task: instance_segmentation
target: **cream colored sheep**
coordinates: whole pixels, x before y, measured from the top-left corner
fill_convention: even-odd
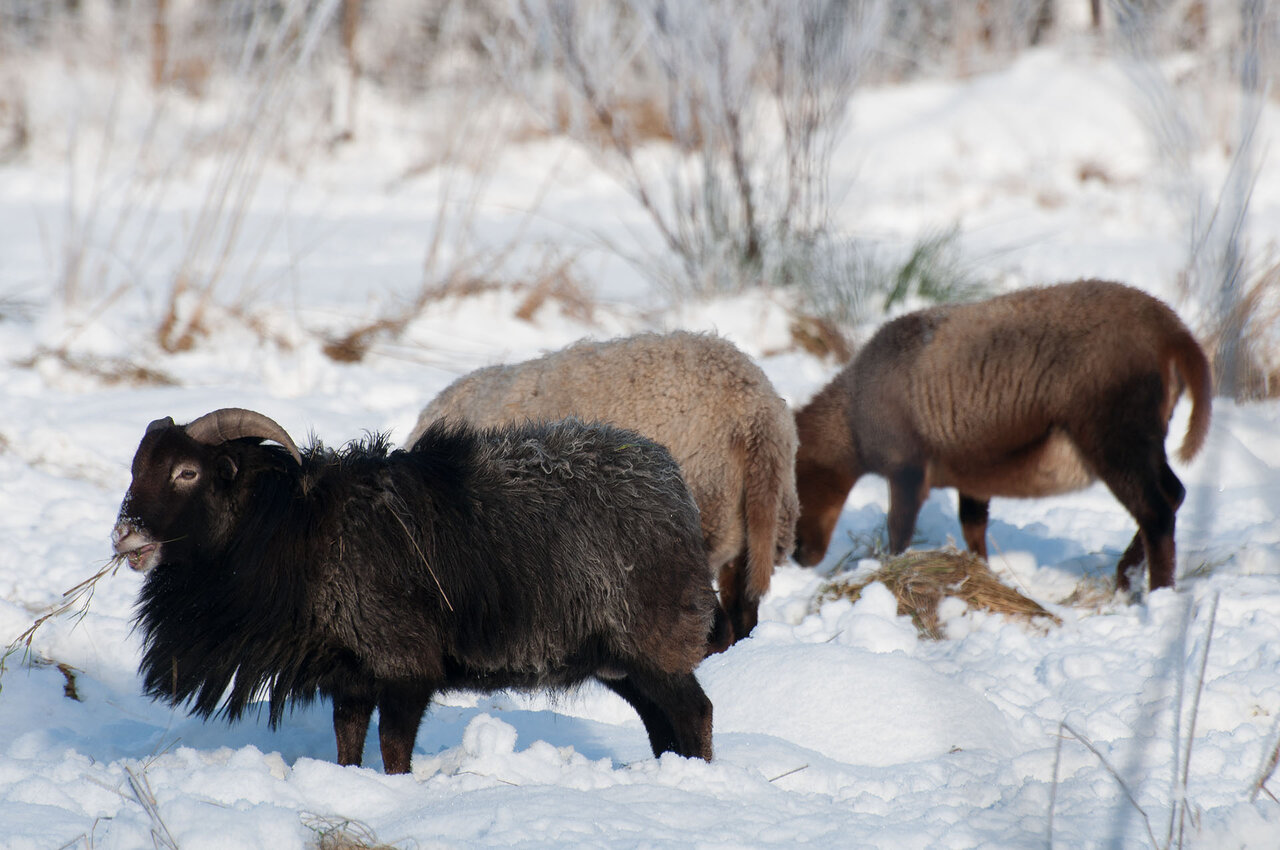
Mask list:
[[[535,360],[480,369],[453,382],[423,410],[405,445],[412,445],[435,419],[460,419],[482,427],[528,420],[555,420],[571,416],[605,422],[634,430],[666,446],[678,462],[699,508],[710,564],[736,640],[748,634],[757,621],[759,600],[769,588],[773,567],[792,552],[798,507],[793,464],[798,443],[793,416],[760,368],[730,342],[712,335],[675,332],[667,334],[644,334],[607,341],[583,341]]]

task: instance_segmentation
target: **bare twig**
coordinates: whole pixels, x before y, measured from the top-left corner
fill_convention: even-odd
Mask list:
[[[1066,721],[1060,722],[1055,746],[1049,805],[1047,817],[1046,838],[1046,844],[1047,850],[1052,850],[1053,844],[1054,814],[1055,814],[1064,727]]]
[[[1075,730],[1071,725],[1063,721],[1059,728],[1069,734],[1082,744],[1097,758],[1104,768],[1116,781],[1132,806],[1141,816],[1147,831],[1152,847],[1159,850],[1160,846],[1153,832],[1149,816],[1139,803],[1128,785],[1096,746],[1088,739]]]
[[[1195,690],[1192,702],[1181,772],[1179,796],[1175,803],[1175,808],[1178,812],[1178,847],[1183,846],[1187,808],[1187,789],[1189,778],[1189,768],[1195,735],[1195,729],[1200,699],[1203,689],[1209,654],[1213,638],[1219,599],[1219,595],[1215,592],[1210,609],[1204,648],[1197,677]]]
[[[657,4],[639,0],[596,7],[553,0],[528,0],[518,5],[509,22],[512,39],[486,42],[507,84],[536,108],[546,100],[543,90],[529,84],[528,64],[552,67],[559,73],[560,91],[586,117],[564,129],[619,181],[647,215],[670,255],[656,258],[649,272],[676,290],[702,294],[786,279],[792,257],[827,223],[827,166],[853,90],[885,22],[880,15],[841,3]],[[646,144],[644,134],[671,142],[665,160]],[[781,130],[781,143],[760,129],[772,119]],[[659,134],[639,119],[640,114],[658,116]],[[557,100],[546,111],[554,114],[564,103]],[[557,130],[561,122],[552,117],[544,123]]]
[[[301,3],[289,3],[266,48],[266,58],[256,86],[251,89],[226,124],[231,144],[222,153],[208,186],[176,270],[158,335],[161,346],[170,353],[191,347],[214,300],[214,294],[241,239],[247,216],[266,166],[270,148],[288,120],[287,104],[301,81],[307,78],[306,66],[337,10],[338,0],[326,0],[312,9]],[[194,304],[186,307],[189,296]]]
[[[786,771],[767,780],[771,783],[776,782],[791,775],[793,775],[809,768],[809,764],[805,764]]]
[[[469,775],[493,780],[512,787],[520,787],[519,783],[513,782],[491,774],[485,774],[468,770],[458,771],[458,775]]]
[[[423,274],[420,286],[404,303],[396,305],[375,318],[326,343],[324,353],[339,362],[356,362],[364,358],[376,339],[396,339],[434,303],[447,296],[469,292],[472,288],[491,286],[517,251],[528,244],[528,232],[537,220],[547,193],[559,182],[563,158],[552,165],[509,237],[494,246],[479,245],[474,233],[480,209],[494,175],[492,164],[497,161],[497,148],[501,140],[490,125],[478,119],[482,114],[479,96],[471,96],[458,105],[458,114],[476,117],[457,123],[440,161],[453,164],[463,157],[477,157],[484,165],[477,173],[469,169],[442,168],[442,182],[432,229],[423,261]],[[465,179],[460,198],[455,200],[456,185]]]

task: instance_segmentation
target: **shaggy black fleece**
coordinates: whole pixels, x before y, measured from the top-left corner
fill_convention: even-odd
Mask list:
[[[233,721],[264,699],[274,727],[288,703],[333,698],[340,762],[358,764],[371,709],[381,708],[384,761],[388,770],[406,770],[418,722],[433,693],[448,688],[563,687],[594,676],[629,700],[645,722],[654,750],[710,758],[710,705],[693,676],[718,616],[697,513],[675,463],[664,448],[628,430],[570,420],[481,431],[443,422],[426,431],[410,451],[391,451],[381,435],[332,451],[317,444],[303,451],[301,466],[279,448],[243,438],[212,446],[193,442],[178,425],[150,430],[139,447],[120,519],[161,544],[161,557],[140,591],[136,621],[145,642],[140,669],[147,693],[207,717],[220,714]],[[179,462],[198,467],[197,483],[181,489],[171,480]]]

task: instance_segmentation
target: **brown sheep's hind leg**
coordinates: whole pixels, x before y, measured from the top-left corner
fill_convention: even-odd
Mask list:
[[[1122,383],[1097,400],[1096,414],[1071,423],[1067,434],[1109,489],[1137,522],[1141,547],[1132,543],[1121,560],[1122,568],[1118,567],[1117,586],[1123,589],[1130,560],[1136,560],[1139,547],[1145,554],[1150,590],[1173,586],[1175,579],[1175,514],[1186,492],[1168,464],[1164,444],[1168,425],[1161,414],[1167,394],[1160,374],[1148,374]]]
[[[698,757],[710,762],[712,756],[712,706],[693,673],[653,673],[645,671],[633,671],[624,679],[601,681],[635,708],[646,728],[655,758],[665,752],[674,752],[686,758]]]
[[[1145,547],[1142,540],[1141,532],[1137,532],[1117,563],[1116,572],[1116,588],[1123,592],[1128,592],[1131,586],[1130,573],[1133,568],[1143,562],[1145,555]]]
[[[1159,496],[1152,495],[1147,487],[1148,498],[1159,507],[1154,513],[1155,517],[1146,527],[1139,519],[1139,530],[1118,562],[1116,578],[1117,590],[1129,591],[1132,569],[1146,558],[1150,590],[1174,586],[1176,564],[1174,534],[1176,513],[1185,499],[1185,488],[1170,467],[1161,450],[1157,461],[1159,469],[1156,479]],[[1137,519],[1138,514],[1121,498],[1122,502]],[[1161,531],[1167,524],[1167,531]]]
[[[1146,547],[1150,588],[1174,587],[1176,566],[1174,531],[1176,520],[1176,513],[1183,503],[1186,491],[1181,482],[1168,464],[1162,450],[1159,477],[1159,487],[1168,507],[1168,535],[1153,542],[1148,538]]]
[[[432,695],[431,691],[418,688],[387,688],[378,703],[379,713],[379,737],[384,769],[386,774],[402,774],[410,771],[412,753],[419,725]]]
[[[927,492],[923,467],[909,466],[896,470],[888,476],[890,496],[890,506],[888,518],[889,548],[891,554],[898,554],[905,550],[910,543],[913,535],[918,514]]]
[[[757,623],[759,599],[753,596],[747,586],[749,577],[748,555],[745,551],[721,566],[718,578],[719,593],[722,607],[728,616],[729,624],[732,628],[732,643],[740,640],[748,635]]]
[[[1141,530],[1134,537],[1118,562],[1116,578],[1117,589],[1126,592],[1130,589],[1130,575],[1134,567],[1142,563],[1146,553]],[[1185,499],[1185,488],[1165,460],[1161,460],[1160,490],[1175,514]],[[1173,577],[1171,569],[1168,584],[1156,586],[1173,586]]]
[[[1176,511],[1186,492],[1168,465],[1162,445],[1158,442],[1144,451],[1132,451],[1122,459],[1117,455],[1112,456],[1113,463],[1107,468],[1099,470],[1099,476],[1138,523],[1138,535],[1121,558],[1117,570],[1117,587],[1122,590],[1128,587],[1127,574],[1139,551],[1145,552],[1150,590],[1174,586],[1176,565],[1174,540]]]
[[[986,532],[989,519],[989,500],[978,499],[959,492],[959,516],[966,545],[970,552],[983,559],[987,559]]]
[[[707,656],[725,651],[735,640],[732,624],[722,605],[717,602],[714,612],[712,626],[708,635],[706,651]]]

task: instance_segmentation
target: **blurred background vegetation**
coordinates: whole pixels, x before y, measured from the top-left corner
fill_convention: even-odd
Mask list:
[[[469,167],[460,195],[479,191],[477,151],[553,136],[577,145],[639,205],[659,236],[660,248],[631,258],[644,275],[669,292],[694,299],[766,286],[794,292],[797,338],[817,352],[847,357],[850,328],[865,316],[930,301],[975,297],[991,285],[958,251],[955,231],[921,233],[911,244],[885,245],[834,227],[830,164],[836,141],[851,129],[850,101],[858,87],[975,75],[1007,65],[1025,51],[1071,39],[1123,60],[1142,94],[1146,120],[1165,166],[1184,181],[1176,189],[1189,232],[1181,288],[1210,318],[1197,329],[1214,351],[1220,386],[1241,398],[1277,393],[1278,264],[1272,246],[1250,246],[1243,235],[1252,187],[1264,157],[1253,132],[1279,73],[1280,9],[1254,0],[708,0],[0,0],[0,169],[51,145],[67,151],[67,216],[57,288],[64,304],[102,304],[130,283],[117,269],[150,250],[148,222],[158,215],[174,176],[202,161],[205,200],[185,232],[155,336],[166,351],[193,346],[207,310],[247,305],[253,294],[225,295],[229,257],[243,240],[245,215],[269,166],[299,170],[360,140],[362,103],[371,98],[439,116],[440,140],[419,168]],[[336,357],[358,357],[369,334],[393,334],[442,291],[476,285],[499,264],[471,250],[442,251],[467,225],[447,226],[443,220],[430,241],[422,291],[330,347]],[[112,80],[86,111],[60,123],[41,119],[42,73],[52,65],[69,78]],[[1231,170],[1220,186],[1191,177],[1190,160],[1209,142],[1230,150]],[[544,254],[535,291],[573,289],[561,257]],[[1220,98],[1225,91],[1234,95],[1231,121],[1204,127],[1195,99]],[[509,107],[502,122],[476,128],[466,118],[499,102]]]

